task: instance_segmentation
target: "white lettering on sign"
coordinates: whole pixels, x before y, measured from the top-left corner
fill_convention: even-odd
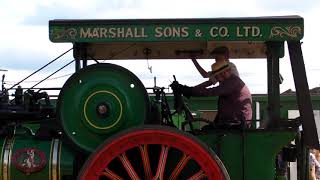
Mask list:
[[[256,26],[235,26],[231,27],[216,25],[218,26],[212,26],[207,30],[199,28],[184,26],[157,26],[153,29],[149,28],[148,30],[149,36],[153,36],[155,38],[166,38],[164,39],[173,38],[188,38],[192,36],[191,38],[201,38],[208,35],[213,38],[229,38],[230,36],[233,38],[254,38],[261,37],[262,33],[260,27]],[[145,30],[146,27],[108,27],[110,28],[102,27],[88,27],[84,28],[80,28],[80,32],[79,34],[80,38],[92,38],[96,39],[103,38],[138,38],[148,38],[148,35]]]
[[[211,37],[226,37],[230,34],[228,34],[229,32],[228,28],[224,26],[220,27],[213,27],[210,29],[210,33]]]
[[[256,26],[247,26],[239,27],[239,25],[236,29],[236,36],[239,37],[255,37],[262,36],[260,28]]]
[[[144,28],[126,28],[123,27],[119,28],[81,28],[80,31],[80,38],[147,38],[148,36],[149,35],[145,34]]]
[[[154,36],[158,38],[165,37],[167,38],[172,37],[188,37],[189,35],[188,29],[190,29],[187,27],[156,27],[155,30],[155,34]]]

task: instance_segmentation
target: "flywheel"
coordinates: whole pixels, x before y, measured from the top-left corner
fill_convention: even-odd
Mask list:
[[[108,137],[121,130],[143,124],[149,113],[149,99],[145,88],[139,79],[130,71],[118,65],[104,63],[91,65],[80,70],[71,76],[64,85],[59,95],[57,106],[58,119],[68,139],[74,145],[87,152],[91,152]]]

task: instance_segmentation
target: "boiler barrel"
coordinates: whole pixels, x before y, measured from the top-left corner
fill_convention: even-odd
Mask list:
[[[52,180],[59,180],[64,177],[73,175],[73,163],[74,157],[72,152],[68,148],[63,146],[62,142],[58,139],[46,140],[35,140],[34,138],[26,136],[15,136],[13,137],[4,137],[0,139],[1,156],[0,157],[0,180],[17,180],[22,179],[43,180],[47,179]]]

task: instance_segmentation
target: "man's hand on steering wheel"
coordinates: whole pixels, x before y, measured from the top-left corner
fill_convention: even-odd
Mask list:
[[[191,95],[192,97],[192,87],[191,87],[184,85],[179,84],[178,81],[175,80],[170,86],[172,89],[174,94],[183,94],[185,97],[190,98]]]

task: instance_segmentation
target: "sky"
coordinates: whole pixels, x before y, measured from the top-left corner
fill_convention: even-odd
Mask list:
[[[318,55],[320,38],[319,34],[320,24],[318,18],[320,14],[320,0],[267,0],[263,1],[253,0],[244,0],[240,1],[232,0],[217,1],[213,0],[163,0],[159,1],[145,0],[41,0],[0,0],[0,20],[1,24],[0,31],[0,69],[8,71],[0,71],[0,74],[5,74],[5,87],[9,88],[14,84],[55,58],[72,47],[71,43],[53,43],[49,41],[48,21],[54,19],[131,19],[172,18],[202,18],[235,17],[275,16],[292,15],[301,15],[305,21],[305,31],[302,47],[309,85],[310,89],[320,86],[320,61]],[[204,81],[190,60],[178,61],[171,61],[139,60],[137,61],[105,61],[120,65],[128,69],[138,76],[146,87],[152,87],[154,83],[154,77],[156,77],[158,86],[168,87],[172,80],[172,75],[176,75],[180,83],[192,86]],[[249,87],[252,93],[267,93],[267,68],[265,59],[236,60],[230,59],[236,64],[241,77]],[[72,52],[68,54],[37,74],[28,79],[20,85],[26,88],[33,86],[36,82],[47,76],[72,60]],[[280,72],[284,78],[284,82],[280,87],[281,92],[290,89],[295,89],[287,51],[286,56],[280,60]],[[51,77],[48,81],[43,82],[38,87],[61,87],[66,80],[74,71],[74,65],[70,64],[67,68]],[[209,71],[212,60],[201,60],[200,64]],[[152,68],[152,74],[148,68],[148,63]]]

